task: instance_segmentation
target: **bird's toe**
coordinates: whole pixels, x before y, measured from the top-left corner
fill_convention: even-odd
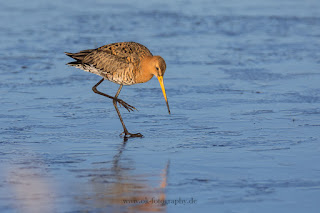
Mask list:
[[[119,105],[124,107],[125,108],[130,112],[131,111],[138,110],[133,106],[132,106],[129,104],[120,99],[116,100],[118,101]]]
[[[142,137],[144,136],[140,133],[134,133],[124,132],[120,134],[120,136],[124,134],[124,138],[140,137]]]

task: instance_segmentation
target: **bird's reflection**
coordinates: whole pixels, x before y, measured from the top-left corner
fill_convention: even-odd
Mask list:
[[[164,169],[157,174],[152,176],[152,178],[157,180],[156,184],[148,182],[147,177],[149,175],[143,175],[135,174],[132,161],[128,161],[127,159],[121,159],[128,140],[126,137],[118,150],[117,154],[113,157],[112,166],[110,170],[110,174],[96,175],[91,181],[93,189],[93,197],[89,200],[93,199],[96,208],[101,209],[117,210],[117,212],[132,212],[141,211],[166,212],[166,206],[164,202],[166,198],[165,191],[167,184],[167,180],[169,164],[169,160],[164,167]]]

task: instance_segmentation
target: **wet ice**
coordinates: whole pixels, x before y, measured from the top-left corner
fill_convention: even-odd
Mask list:
[[[0,212],[30,211],[65,212],[87,211],[96,212],[105,211],[126,212],[131,208],[138,212],[147,208],[162,212],[191,212],[198,211],[207,212],[213,209],[219,212],[292,212],[317,212],[319,192],[319,100],[319,34],[320,30],[319,3],[310,1],[230,2],[211,2],[203,0],[186,4],[182,1],[124,3],[94,1],[77,3],[58,1],[32,1],[27,4],[18,1],[1,3],[0,35],[1,39],[0,90],[0,145]],[[151,51],[164,57],[167,63],[165,82],[172,115],[168,116],[158,82],[154,79],[147,83],[123,88],[121,98],[139,110],[133,114],[120,109],[130,131],[144,133],[145,138],[125,141],[120,137],[121,125],[110,101],[95,95],[90,88],[101,79],[97,76],[64,66],[70,60],[64,56],[63,51],[76,51],[118,41],[137,41],[147,46]],[[123,205],[120,198],[134,196],[168,199],[198,199],[195,205],[142,206],[136,205]],[[101,90],[115,95],[118,86],[109,82],[102,85]],[[166,178],[166,187],[160,187]]]

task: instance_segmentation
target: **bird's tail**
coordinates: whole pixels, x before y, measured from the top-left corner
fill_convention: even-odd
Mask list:
[[[78,66],[82,64],[81,61],[77,61],[79,60],[71,62],[70,62],[65,65],[73,66],[78,67],[80,67]]]
[[[78,61],[82,61],[87,55],[91,53],[94,49],[90,49],[88,50],[84,50],[77,53],[73,53],[65,52],[66,55]]]

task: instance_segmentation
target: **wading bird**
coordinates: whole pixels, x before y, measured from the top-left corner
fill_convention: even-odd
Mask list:
[[[166,68],[166,64],[164,60],[161,56],[153,56],[147,47],[135,42],[119,42],[105,45],[95,49],[84,50],[77,53],[69,53],[67,52],[64,54],[76,60],[66,64],[83,70],[89,72],[96,74],[103,77],[97,84],[92,87],[93,91],[98,94],[109,98],[113,100],[113,104],[116,110],[124,130],[124,137],[142,137],[142,134],[138,133],[135,134],[129,133],[124,123],[117,105],[117,103],[127,109],[129,112],[137,109],[118,98],[123,85],[130,85],[147,82],[154,76],[158,78],[168,109],[170,115],[170,111],[164,85],[163,78]],[[105,79],[120,85],[119,89],[114,97],[101,92],[97,90],[97,86],[101,84]]]

